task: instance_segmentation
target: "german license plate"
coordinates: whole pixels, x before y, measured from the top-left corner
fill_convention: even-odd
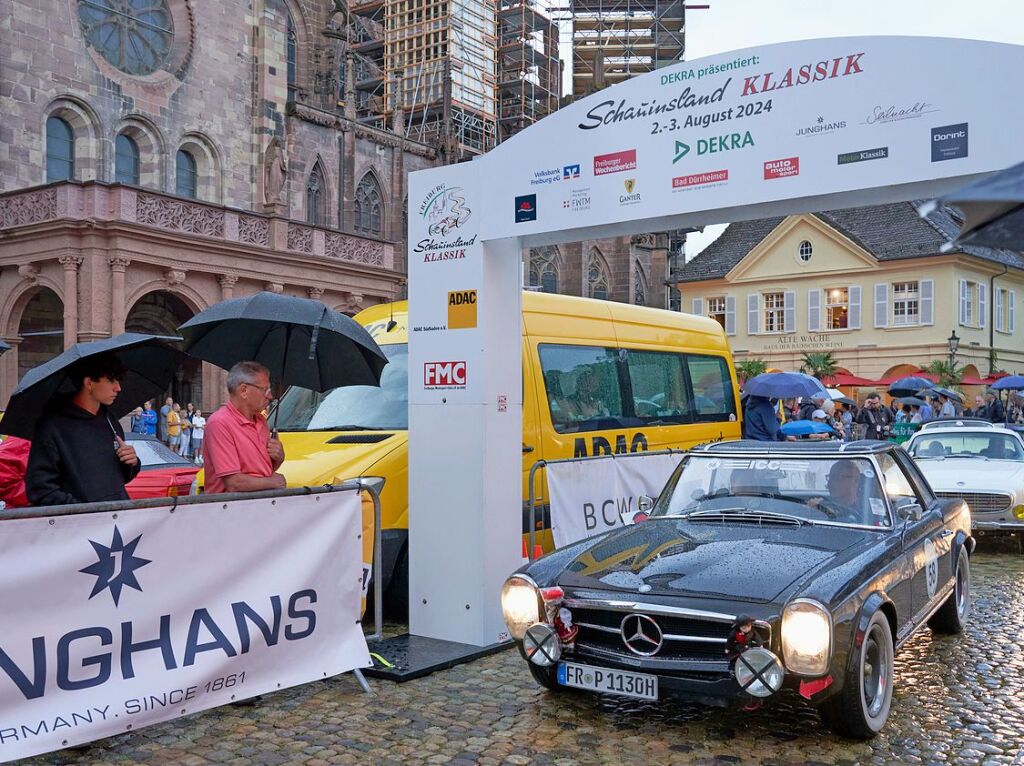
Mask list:
[[[613,694],[639,699],[658,700],[658,680],[657,676],[589,666],[575,663],[563,662],[558,665],[557,681],[560,685],[604,693]]]

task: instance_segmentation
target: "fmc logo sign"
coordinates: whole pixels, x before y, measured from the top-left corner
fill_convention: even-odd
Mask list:
[[[424,362],[424,388],[428,390],[460,388],[465,388],[467,381],[467,363],[463,361],[446,361],[442,362]]]

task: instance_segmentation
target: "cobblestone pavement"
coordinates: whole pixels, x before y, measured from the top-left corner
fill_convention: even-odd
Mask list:
[[[1011,764],[1024,766],[1024,556],[1015,552],[980,552],[973,560],[974,614],[964,636],[935,638],[926,630],[916,636],[898,655],[894,705],[886,730],[870,743],[844,741],[822,727],[815,711],[796,696],[787,697],[756,713],[731,712],[670,702],[648,703],[614,701],[583,694],[549,694],[534,684],[517,652],[508,651],[406,684],[372,681],[374,697],[364,696],[350,675],[268,695],[256,707],[224,707],[100,742],[82,751],[54,753],[24,762],[34,764],[156,764],[262,766],[281,764],[518,764],[705,764],[779,764]]]

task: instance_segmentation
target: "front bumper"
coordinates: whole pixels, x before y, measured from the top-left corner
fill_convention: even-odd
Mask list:
[[[976,518],[972,520],[972,530],[981,531],[1013,532],[1018,531],[1024,531],[1024,521],[1015,519],[1009,520],[980,520]]]

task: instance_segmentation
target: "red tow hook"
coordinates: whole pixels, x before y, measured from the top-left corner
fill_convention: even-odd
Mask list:
[[[825,677],[809,681],[801,680],[799,688],[799,695],[809,700],[815,695],[827,689],[833,682],[833,677],[829,675]]]

